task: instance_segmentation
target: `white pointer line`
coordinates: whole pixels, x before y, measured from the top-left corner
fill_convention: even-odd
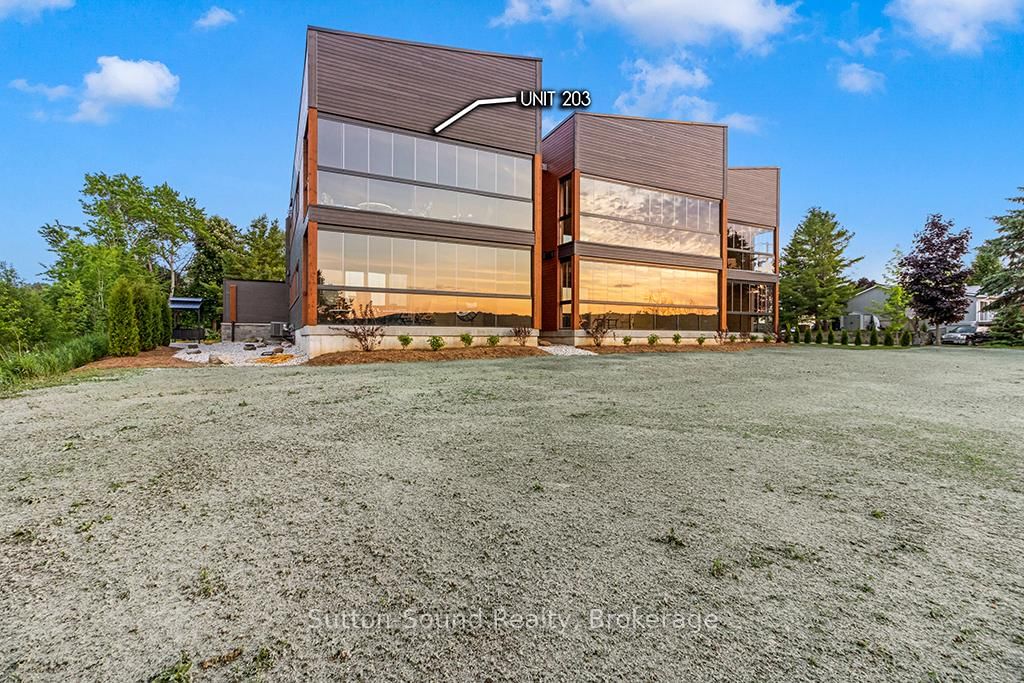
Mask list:
[[[517,97],[513,96],[511,97],[506,97],[486,99],[479,99],[464,108],[457,113],[434,128],[434,133],[439,133],[465,115],[479,106],[496,104],[513,103],[517,101]]]

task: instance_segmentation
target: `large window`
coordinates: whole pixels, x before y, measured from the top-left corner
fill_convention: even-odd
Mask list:
[[[511,327],[531,325],[531,301],[527,298],[509,298],[460,295],[442,295],[333,290],[320,290],[318,304],[318,320],[319,324],[346,323],[365,320],[359,317],[367,304],[372,304],[375,322],[382,325],[409,326],[480,327]]]
[[[716,201],[584,177],[580,186],[580,239],[584,241],[709,256],[721,256],[720,231],[720,204]]]
[[[718,274],[713,272],[597,261],[584,259],[580,261],[580,312],[585,326],[596,316],[606,317],[613,328],[647,330],[714,330],[717,326],[718,313],[717,300]]]
[[[745,333],[765,333],[774,331],[774,294],[775,288],[773,284],[763,283],[729,282],[727,300],[727,325],[730,332]]]
[[[318,124],[318,203],[365,211],[388,213],[527,230],[532,230],[533,213],[531,199],[533,195],[532,159],[499,153],[322,118]]]
[[[732,269],[771,273],[775,273],[775,258],[774,254],[775,244],[775,231],[771,229],[739,224],[729,223],[727,239],[728,253],[728,268]]]
[[[318,174],[319,203],[364,211],[395,214],[526,230],[532,230],[533,208],[530,202],[436,188],[320,170]]]
[[[319,284],[327,286],[374,289],[452,291],[485,294],[511,295],[530,297],[531,267],[529,250],[339,232],[320,230],[318,237]]]

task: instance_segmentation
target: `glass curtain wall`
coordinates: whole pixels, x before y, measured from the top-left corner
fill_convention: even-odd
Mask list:
[[[580,263],[579,289],[581,317],[585,326],[596,317],[606,317],[612,329],[714,331],[718,325],[718,311],[717,300],[718,274],[714,272],[630,264],[583,259]]]
[[[727,245],[728,251],[727,256],[729,269],[733,269],[769,273],[775,273],[775,264],[774,247],[775,233],[773,229],[733,223],[728,223]]]
[[[322,204],[364,211],[394,214],[525,230],[533,230],[532,187],[532,159],[521,157],[322,118],[318,121],[318,201]]]
[[[767,283],[752,283],[731,281],[728,285],[727,298],[727,324],[729,331],[742,334],[749,333],[769,333],[774,331],[774,299],[775,285]]]
[[[634,247],[714,257],[721,255],[720,230],[720,205],[718,201],[601,180],[583,176],[580,187],[580,240],[603,244]]]

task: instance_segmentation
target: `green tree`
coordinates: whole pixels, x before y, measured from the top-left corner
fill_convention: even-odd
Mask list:
[[[44,296],[45,288],[39,285],[30,285],[23,282],[18,276],[14,268],[5,262],[0,262],[0,348],[16,349],[22,351],[30,349],[39,344],[55,338],[59,329],[55,314]]]
[[[164,329],[163,298],[159,290],[154,287],[147,287],[147,295],[149,299],[151,338],[151,342],[154,349],[163,343],[164,333]]]
[[[994,342],[1016,346],[1024,346],[1024,308],[1013,306],[1008,306],[1000,309],[995,318],[991,327],[991,337]]]
[[[222,318],[223,308],[223,280],[227,277],[241,277],[242,239],[237,227],[225,218],[218,216],[213,216],[206,220],[204,226],[197,233],[194,239],[194,256],[191,262],[184,293],[191,296],[204,298],[203,314],[204,320],[199,322],[208,323],[212,328],[212,322]]]
[[[939,213],[929,216],[923,229],[914,236],[914,249],[900,260],[900,285],[909,293],[915,313],[932,323],[935,330],[935,345],[940,348],[941,326],[960,320],[966,311],[969,303],[966,293],[966,284],[970,271],[964,264],[963,259],[967,252],[970,238],[970,230],[953,233],[953,221],[944,219]]]
[[[265,213],[252,221],[248,229],[242,235],[242,251],[237,268],[237,272],[228,271],[232,276],[244,279],[284,281],[285,275],[285,259],[284,236],[277,219],[270,221]]]
[[[987,278],[999,273],[1003,268],[999,246],[992,240],[988,240],[975,249],[975,255],[971,265],[971,273],[968,281],[968,285],[982,285]]]
[[[162,333],[161,344],[166,347],[172,342],[173,322],[172,312],[167,298],[161,296],[162,326]]]
[[[139,347],[141,351],[148,351],[154,349],[159,336],[159,329],[154,326],[155,321],[152,291],[144,282],[136,281],[133,286],[133,301],[138,333]]]
[[[133,356],[139,354],[140,346],[138,321],[136,317],[134,294],[135,286],[131,280],[123,276],[114,283],[109,296],[109,310],[107,316],[108,352],[114,356]]]
[[[92,327],[89,307],[87,303],[85,291],[81,283],[77,280],[70,280],[54,284],[49,291],[59,323],[62,338],[69,339],[81,336],[90,331]]]
[[[1003,264],[1003,268],[986,276],[981,287],[985,293],[997,297],[992,307],[997,313],[1005,309],[1015,309],[1010,312],[1010,320],[1016,319],[1024,305],[1024,208],[1011,208],[1007,213],[994,219],[997,224],[997,237],[991,240],[994,250]],[[1017,206],[1024,206],[1024,195],[1008,200]],[[1018,189],[1024,193],[1024,186]]]
[[[845,255],[854,234],[841,226],[833,213],[812,207],[803,219],[784,251],[780,271],[780,306],[787,316],[795,319],[810,317],[820,326],[844,313],[846,303],[855,292],[855,287],[846,274],[849,267],[859,262],[861,258],[850,258]]]

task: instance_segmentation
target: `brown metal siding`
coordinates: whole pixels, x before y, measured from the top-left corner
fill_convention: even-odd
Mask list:
[[[734,221],[774,227],[778,226],[779,168],[729,168],[728,176],[729,219]]]
[[[582,173],[674,191],[721,199],[726,195],[726,128],[718,125],[698,124],[576,113],[574,117],[576,130],[576,166]]]
[[[542,144],[542,151],[544,162],[547,167],[547,172],[552,173],[557,180],[573,171],[575,159],[575,117],[569,117],[543,139]]]
[[[520,90],[540,89],[540,69],[538,60],[409,43],[387,39],[310,29],[310,39],[315,45],[313,85],[311,91],[315,107],[321,111],[431,135],[434,127],[476,99],[517,95]],[[529,154],[539,153],[540,108],[520,108],[516,103],[480,107],[443,131],[441,137]]]
[[[527,246],[534,244],[534,233],[529,231],[480,226],[418,218],[410,218],[392,214],[377,213],[323,206],[312,206],[310,210],[310,221],[325,225],[346,226],[368,230],[397,233],[414,236],[422,236],[447,237],[472,241],[502,243]]]
[[[229,305],[225,308],[230,312],[227,318],[227,322],[254,323],[285,322],[289,320],[288,284],[284,282],[235,280],[224,280],[225,297]]]

